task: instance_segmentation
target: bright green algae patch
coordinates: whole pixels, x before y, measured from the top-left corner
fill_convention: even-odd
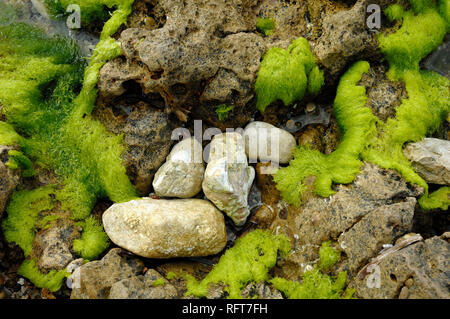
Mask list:
[[[291,246],[288,238],[282,235],[273,235],[268,231],[256,230],[235,241],[235,245],[224,253],[219,262],[207,276],[202,281],[198,282],[191,276],[187,276],[187,290],[186,295],[193,295],[199,297],[205,297],[208,293],[208,288],[211,283],[222,283],[227,286],[223,289],[229,294],[228,298],[235,299],[242,298],[240,292],[248,283],[253,282],[267,281],[269,277],[268,271],[275,266],[278,254],[286,257],[291,250]]]
[[[108,240],[100,225],[88,217],[97,198],[107,197],[116,202],[127,201],[136,197],[135,190],[128,178],[121,157],[124,147],[121,136],[116,136],[106,131],[102,124],[90,116],[97,95],[96,86],[101,66],[107,61],[121,53],[119,45],[111,36],[126,20],[126,16],[131,12],[132,1],[107,1],[117,8],[105,25],[98,44],[87,68],[76,46],[65,38],[49,38],[44,32],[30,25],[15,22],[12,11],[2,4],[0,22],[0,102],[8,123],[0,122],[0,144],[7,145],[18,144],[24,154],[13,153],[11,165],[22,166],[24,175],[30,174],[27,158],[45,168],[54,170],[62,182],[60,186],[47,186],[32,190],[16,191],[7,210],[8,216],[2,225],[7,240],[16,242],[24,250],[26,257],[30,254],[37,225],[42,224],[38,213],[53,209],[56,201],[60,201],[63,210],[70,211],[74,220],[79,220],[83,228],[82,237],[74,242],[74,250],[84,258],[93,259],[107,247]],[[46,278],[53,276],[60,286],[63,278],[56,271],[43,275],[27,260],[21,274],[33,281],[38,286],[52,289],[56,287],[52,279]]]
[[[341,271],[336,280],[321,271],[328,271],[339,259],[340,253],[332,247],[329,242],[323,243],[320,252],[320,269],[316,267],[313,271],[305,272],[302,284],[277,277],[270,279],[269,271],[275,266],[278,256],[287,257],[291,250],[290,240],[285,235],[273,235],[270,231],[254,230],[236,241],[234,246],[227,250],[213,269],[203,280],[199,282],[189,275],[184,276],[187,280],[187,289],[186,296],[207,297],[209,284],[224,284],[224,289],[228,294],[228,299],[242,299],[241,292],[246,285],[252,282],[257,283],[266,281],[271,283],[289,298],[341,298],[342,296],[351,297],[353,292],[349,291],[344,294],[344,290],[346,283],[346,273]],[[177,275],[171,274],[172,279]]]
[[[362,61],[355,63],[342,77],[338,86],[334,106],[334,111],[342,136],[341,142],[334,153],[327,155],[300,145],[294,152],[294,158],[288,167],[280,169],[274,176],[278,188],[287,202],[298,205],[305,190],[304,179],[309,176],[316,176],[315,189],[316,194],[326,197],[333,194],[332,183],[349,183],[353,181],[361,165],[360,159],[375,163],[384,168],[398,170],[407,181],[424,187],[426,193],[419,202],[424,209],[448,207],[449,199],[443,195],[446,191],[441,191],[428,199],[428,184],[416,174],[401,150],[406,142],[415,142],[436,131],[447,116],[450,110],[449,80],[435,72],[419,70],[419,62],[442,42],[448,28],[448,23],[431,2],[412,1],[412,6],[416,11],[410,12],[397,5],[390,6],[387,10],[387,15],[392,18],[403,19],[403,24],[397,32],[386,36],[382,34],[379,39],[381,49],[390,64],[388,75],[391,79],[404,81],[408,96],[396,110],[396,117],[388,119],[385,123],[377,119],[366,105],[367,98],[363,87],[357,85],[363,73],[369,71],[369,63]]]
[[[270,18],[259,18],[257,21],[256,28],[258,31],[262,33],[266,36],[273,34],[273,31],[276,27],[276,23],[274,19]]]
[[[303,181],[307,176],[316,175],[315,188],[316,193],[325,197],[333,194],[332,183],[350,183],[358,173],[361,165],[358,155],[362,152],[369,135],[375,132],[375,118],[368,107],[366,107],[367,98],[365,94],[365,88],[357,85],[363,73],[369,70],[368,62],[361,61],[353,65],[342,77],[338,86],[334,107],[334,112],[342,134],[342,139],[336,150],[328,156],[306,146],[299,146],[294,151],[294,158],[288,167],[278,170],[274,177],[278,188],[286,201],[296,205],[300,203],[300,194],[304,192],[306,187]]]
[[[263,112],[269,104],[277,100],[281,100],[285,105],[289,105],[297,100],[301,100],[307,92],[312,95],[317,94],[321,87],[324,81],[323,74],[316,64],[308,42],[305,38],[300,37],[292,42],[287,50],[275,47],[268,50],[262,60],[255,84],[255,90],[257,98],[256,106],[258,110]]]

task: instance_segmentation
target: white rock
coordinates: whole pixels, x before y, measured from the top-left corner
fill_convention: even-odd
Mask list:
[[[223,214],[208,201],[199,199],[160,199],[143,198],[127,202],[114,204],[104,212],[102,218],[105,231],[111,240],[115,244],[140,256],[151,258],[194,257],[211,255],[219,253],[226,246],[227,238]]]
[[[237,133],[224,133],[215,136],[210,145],[210,150],[209,161],[206,170],[202,186],[205,196],[230,217],[237,226],[244,224],[249,214],[248,203],[248,195],[255,176],[254,168],[248,165],[245,151],[244,140],[241,134]]]
[[[421,141],[416,143],[411,143],[406,146],[404,150],[404,154],[412,163],[412,165],[416,171],[426,182],[435,184],[448,185],[450,184],[450,141],[433,138],[425,138]]]
[[[268,161],[285,164],[289,162],[292,158],[292,153],[296,145],[296,140],[292,134],[282,129],[276,127],[268,123],[258,121],[254,121],[247,125],[244,131],[246,153],[250,160],[254,161],[258,160],[263,161]]]
[[[203,159],[202,157],[203,153],[201,144],[194,138],[189,138],[177,143],[168,156],[165,163],[159,168],[155,175],[153,182],[153,187],[155,192],[158,196],[169,197],[189,198],[194,196],[199,193],[202,187],[202,183],[204,172]]]

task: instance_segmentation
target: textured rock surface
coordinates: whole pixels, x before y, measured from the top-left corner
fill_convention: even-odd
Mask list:
[[[159,94],[170,108],[183,120],[183,113],[199,103],[229,103],[242,108],[253,96],[252,86],[254,82],[260,59],[265,50],[263,39],[260,35],[247,31],[255,31],[256,15],[252,6],[246,0],[218,1],[170,0],[154,2],[153,12],[162,14],[165,18],[164,24],[161,28],[153,30],[130,28],[123,31],[119,39],[128,62],[117,59],[109,63],[102,69],[99,84],[100,94],[104,96],[118,96],[124,92],[123,85],[125,81],[135,81],[139,83],[144,93]]]
[[[0,220],[6,208],[10,198],[14,190],[21,180],[21,175],[19,170],[15,170],[11,169],[5,165],[8,162],[9,158],[8,154],[9,150],[16,149],[9,146],[0,146]]]
[[[201,191],[204,172],[203,159],[203,154],[202,145],[194,138],[188,138],[176,144],[168,156],[166,161],[159,169],[154,176],[153,187],[156,195],[170,197],[189,198],[194,196]]]
[[[255,172],[252,166],[248,166],[245,150],[244,140],[241,134],[237,133],[224,133],[214,136],[210,146],[210,151],[209,158],[202,186],[205,196],[214,203],[217,207],[228,215],[232,219],[235,224],[239,226],[245,223],[246,219],[250,212],[248,208],[248,195],[255,176]]]
[[[336,194],[328,198],[309,197],[301,207],[286,206],[278,204],[270,206],[277,212],[278,217],[271,225],[272,230],[284,233],[289,236],[294,244],[295,251],[287,260],[287,266],[283,267],[282,273],[289,277],[296,278],[299,274],[298,269],[304,269],[309,264],[314,264],[318,257],[318,249],[323,241],[332,240],[338,243],[337,248],[345,253],[344,257],[338,266],[339,270],[349,270],[350,278],[375,255],[382,249],[384,244],[392,244],[397,238],[410,231],[412,227],[416,197],[421,195],[421,190],[411,188],[396,172],[384,170],[372,164],[365,164],[355,181],[349,185],[340,185],[336,187]]]
[[[74,222],[68,219],[59,218],[53,227],[39,231],[34,240],[32,254],[38,257],[38,267],[43,271],[56,270],[60,270],[66,267],[74,258],[71,252],[72,243],[74,239],[80,237],[81,234]]]
[[[154,175],[166,158],[170,151],[172,143],[171,136],[174,127],[167,114],[153,109],[147,104],[143,102],[139,102],[127,108],[123,106],[119,109],[120,104],[112,108],[100,105],[93,111],[93,116],[104,124],[108,130],[116,134],[124,134],[124,143],[128,146],[122,155],[130,179],[137,189],[143,195],[147,195],[150,191],[152,182]]]
[[[110,239],[117,245],[143,257],[154,258],[188,257],[213,255],[218,253],[225,247],[227,239],[223,214],[219,211],[209,201],[198,199],[175,199],[169,200],[159,199],[143,198],[129,202],[114,204],[102,215],[104,228]]]
[[[312,49],[314,53],[333,81],[348,64],[357,60],[364,59],[373,54],[377,47],[376,37],[376,33],[371,33],[366,26],[366,8],[369,3],[375,3],[378,1],[358,0],[351,9],[340,11],[332,15],[328,15],[323,18],[322,27],[322,34]]]
[[[377,265],[380,268],[372,270],[371,274],[361,279],[355,281],[357,296],[361,298],[388,298],[417,299],[430,298],[449,299],[450,272],[449,268],[450,252],[450,244],[445,236],[438,237],[436,236],[422,242],[418,242],[409,246],[386,257]],[[369,277],[380,276],[373,281],[373,284],[367,284]]]
[[[161,276],[157,271],[150,269],[143,276],[141,275],[128,278],[115,283],[111,287],[108,299],[173,299],[178,297],[177,291],[175,287],[168,283],[168,281]],[[164,281],[164,285],[155,285],[155,282],[159,279]]]
[[[450,185],[450,141],[433,138],[425,138],[421,141],[416,143],[411,143],[406,146],[404,150],[404,154],[412,163],[415,170],[426,182],[430,183],[446,185]]]
[[[292,152],[296,145],[295,137],[290,133],[284,130],[278,128],[268,123],[258,121],[254,121],[247,125],[244,130],[245,146],[246,154],[250,160],[268,161],[285,164],[289,162],[292,157]]]
[[[112,285],[122,280],[143,274],[144,264],[138,259],[124,254],[122,249],[118,248],[113,248],[100,260],[89,262],[74,270],[71,278],[73,285],[71,299],[104,299],[108,298]]]

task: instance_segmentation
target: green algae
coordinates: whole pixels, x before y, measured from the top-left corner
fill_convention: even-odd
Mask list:
[[[322,298],[351,298],[354,292],[350,289],[346,290],[346,272],[340,272],[336,278],[325,273],[340,260],[340,253],[332,247],[330,242],[324,242],[319,250],[320,262],[313,270],[304,272],[301,283],[290,281],[280,277],[270,278],[269,272],[275,265],[278,257],[287,257],[291,250],[290,240],[284,235],[273,235],[270,231],[256,230],[237,240],[232,248],[228,249],[208,275],[200,282],[190,275],[182,275],[187,281],[186,296],[207,297],[209,284],[223,284],[228,299],[240,299],[242,289],[250,283],[268,282],[272,284],[287,297],[295,299]],[[174,273],[167,274],[168,279],[177,277]]]
[[[240,292],[248,283],[266,281],[269,279],[269,270],[275,266],[279,254],[285,257],[290,252],[291,246],[288,238],[283,235],[273,235],[268,231],[256,230],[235,241],[235,245],[224,253],[217,264],[213,269],[203,280],[199,282],[190,275],[186,275],[187,283],[187,296],[191,295],[199,297],[205,297],[208,293],[208,288],[211,283],[221,283],[225,285],[224,289],[228,294],[228,298],[233,299],[242,298]]]
[[[102,225],[95,219],[92,216],[80,223],[83,228],[83,232],[81,238],[73,240],[73,248],[75,252],[83,258],[89,260],[95,259],[98,255],[104,251],[109,245],[109,238],[103,230]]]
[[[35,175],[35,172],[33,168],[31,160],[27,157],[21,152],[16,150],[11,150],[8,152],[9,158],[8,162],[5,165],[12,169],[21,169],[22,171],[22,176],[27,177],[31,177]]]
[[[223,121],[227,119],[230,111],[231,112],[234,108],[234,105],[230,105],[222,104],[218,106],[217,106],[215,110],[216,113],[218,117],[219,121]]]
[[[294,152],[294,158],[288,167],[278,170],[274,177],[278,188],[286,201],[292,204],[299,205],[305,189],[304,181],[307,176],[316,176],[314,187],[317,194],[325,197],[334,194],[332,183],[346,184],[352,182],[358,172],[363,160],[374,163],[386,169],[396,169],[408,182],[422,186],[425,190],[425,195],[419,202],[424,209],[448,207],[449,199],[443,195],[444,191],[438,193],[428,200],[428,185],[414,170],[402,151],[403,145],[408,142],[415,142],[435,132],[448,115],[450,109],[449,80],[435,72],[419,70],[419,62],[442,42],[448,28],[448,24],[434,4],[428,1],[410,1],[415,12],[405,11],[400,5],[393,5],[387,8],[386,15],[393,19],[402,19],[402,24],[398,31],[389,35],[381,34],[379,38],[380,48],[390,65],[388,76],[392,81],[404,81],[408,96],[396,110],[396,117],[383,122],[377,119],[366,105],[367,99],[364,88],[357,85],[363,73],[369,71],[369,64],[364,61],[357,62],[343,75],[339,83],[334,104],[334,113],[342,135],[341,142],[333,153],[326,155],[304,146],[299,146]]]
[[[165,281],[164,278],[158,278],[158,279],[154,281],[153,286],[154,287],[164,286],[165,285]]]
[[[52,270],[46,274],[41,273],[34,259],[30,259],[24,261],[19,268],[17,272],[18,274],[27,278],[32,282],[38,287],[44,287],[53,292],[58,291],[61,287],[64,279],[70,276],[70,273],[64,270]]]
[[[10,10],[3,10],[6,6],[1,3],[0,26],[0,100],[7,123],[0,121],[0,143],[7,145],[19,144],[23,153],[22,164],[29,164],[24,157],[47,169],[52,169],[61,180],[61,186],[47,186],[28,191],[16,191],[7,210],[8,216],[3,223],[5,238],[10,242],[15,242],[24,250],[26,257],[30,254],[36,226],[42,223],[39,216],[40,212],[53,209],[58,200],[63,210],[70,211],[73,219],[80,220],[83,226],[82,238],[74,242],[74,250],[83,257],[93,259],[107,247],[107,238],[100,226],[88,218],[97,198],[107,197],[116,202],[127,201],[137,196],[134,188],[127,176],[125,168],[122,163],[121,154],[125,148],[122,141],[123,137],[110,134],[100,122],[93,119],[90,114],[95,104],[97,93],[96,85],[101,66],[109,60],[121,54],[119,44],[111,37],[120,26],[126,22],[126,18],[131,11],[132,0],[119,1],[96,1],[104,5],[116,8],[102,30],[100,40],[87,66],[78,49],[70,40],[59,37],[49,37],[38,28],[22,23],[15,22]],[[38,271],[27,259],[24,268],[30,279],[38,286],[53,284],[51,280],[43,279],[34,270]],[[47,276],[62,280],[58,272],[50,272]],[[95,1],[84,1],[84,5],[93,5]]]
[[[313,269],[304,272],[301,283],[287,280],[283,278],[276,277],[269,281],[289,299],[347,299],[352,298],[355,289],[346,289],[347,273],[344,271],[339,273],[336,277],[326,274],[340,259],[340,252],[331,246],[331,242],[323,242],[319,251],[319,265],[316,265]]]
[[[357,85],[363,73],[368,72],[369,66],[368,62],[361,61],[354,64],[342,77],[338,86],[334,107],[334,112],[342,134],[341,142],[333,153],[326,155],[307,146],[299,146],[294,151],[294,157],[289,166],[278,170],[274,176],[277,187],[286,201],[296,205],[300,204],[300,196],[306,189],[304,179],[309,176],[316,176],[315,185],[315,193],[325,197],[333,194],[332,183],[350,183],[358,173],[361,165],[358,155],[362,152],[369,135],[375,132],[375,118],[368,107],[366,107],[367,98],[365,94],[365,88]]]
[[[315,64],[315,60],[310,48],[308,41],[304,38],[300,37],[292,42],[287,50],[275,47],[268,50],[262,60],[255,84],[255,90],[257,98],[256,106],[259,111],[264,112],[267,106],[276,100],[280,100],[286,105],[291,105],[294,101],[303,99],[306,93],[313,94],[317,94],[323,83],[323,74]]]
[[[273,34],[273,31],[276,27],[276,23],[274,19],[270,18],[258,18],[257,22],[256,27],[257,30],[262,33],[266,36],[269,36]]]

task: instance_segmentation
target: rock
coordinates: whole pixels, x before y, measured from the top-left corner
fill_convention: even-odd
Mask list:
[[[227,239],[223,214],[219,211],[209,201],[198,199],[174,199],[170,200],[160,199],[143,198],[123,203],[115,203],[102,215],[104,228],[110,239],[117,245],[143,257],[154,258],[188,257],[213,255],[218,253],[225,247]]]
[[[373,269],[370,274],[361,279],[357,278],[355,282],[356,292],[357,296],[361,298],[385,298],[436,299],[450,299],[450,294],[448,288],[450,284],[450,274],[448,265],[448,261],[450,257],[450,243],[446,240],[436,236],[426,240],[415,243],[391,254],[382,259]],[[372,283],[368,281],[374,279]]]
[[[185,198],[193,197],[201,191],[204,172],[203,161],[203,154],[202,145],[193,137],[177,143],[168,156],[166,161],[159,169],[156,173],[153,182],[153,187],[156,195],[161,196]]]
[[[241,134],[234,132],[232,133],[225,133],[214,136],[210,146],[210,150],[209,159],[202,185],[203,191],[206,197],[214,203],[218,208],[229,216],[237,226],[243,225],[250,212],[248,206],[248,195],[255,176],[254,168],[248,165],[245,150],[244,140]]]
[[[263,282],[261,282],[257,284],[253,283],[248,284],[243,290],[241,294],[243,298],[247,298],[268,299],[283,299],[283,297],[281,293],[275,288],[268,284]]]
[[[122,280],[143,274],[144,264],[138,259],[124,254],[122,249],[118,248],[113,248],[100,260],[89,262],[76,269],[71,276],[73,287],[71,295],[71,299],[104,299],[108,298],[112,285]]]
[[[416,143],[408,143],[404,150],[404,154],[412,163],[412,165],[416,172],[428,183],[446,185],[450,185],[450,141],[433,138],[425,138],[421,141]]]
[[[339,74],[350,62],[366,58],[371,55],[377,48],[377,43],[375,33],[370,33],[366,25],[366,8],[369,3],[376,3],[376,1],[358,0],[351,9],[340,11],[334,14],[325,16],[322,23],[322,34],[313,47],[312,50],[319,61],[326,70],[330,79],[334,81],[338,79]]]
[[[101,70],[99,85],[100,96],[113,98],[124,91],[122,86],[129,81],[136,81],[145,94],[158,94],[163,98],[166,106],[182,120],[187,120],[186,115],[189,110],[201,104],[210,104],[217,105],[225,103],[241,108],[251,100],[254,94],[252,89],[265,47],[263,39],[259,34],[254,33],[257,19],[255,9],[247,0],[216,1],[212,2],[204,0],[170,0],[166,1],[155,1],[152,11],[149,15],[162,15],[165,19],[161,27],[154,30],[147,30],[143,28],[130,28],[123,31],[119,39],[123,49],[126,61],[121,58],[108,62]]]
[[[12,169],[5,165],[9,159],[8,152],[16,148],[10,146],[6,146],[0,145],[0,220],[9,202],[9,200],[16,187],[21,181],[21,175],[20,170],[16,170]]]
[[[36,234],[33,245],[33,249],[32,253],[34,256],[38,256],[38,266],[42,271],[59,270],[64,269],[74,258],[71,252],[72,243],[74,239],[80,237],[80,233],[74,222],[68,219],[63,218],[59,218],[54,226],[50,228],[42,230]]]
[[[397,238],[412,230],[416,198],[422,194],[422,190],[418,188],[413,188],[394,171],[382,169],[375,165],[366,163],[353,183],[346,185],[337,185],[335,194],[326,199],[310,195],[300,207],[287,206],[284,218],[278,217],[272,224],[271,229],[280,226],[279,230],[289,235],[294,243],[294,253],[287,259],[286,266],[280,267],[280,274],[290,279],[299,279],[300,275],[298,269],[304,269],[305,265],[313,263],[318,257],[318,251],[322,242],[330,240],[338,243],[338,248],[344,253],[341,262],[336,267],[336,271],[348,270],[350,278],[387,244],[393,244]]]
[[[246,154],[251,162],[256,162],[257,159],[264,162],[269,161],[277,163],[287,164],[292,158],[292,152],[296,145],[295,137],[290,133],[284,130],[278,128],[268,123],[257,121],[255,121],[248,124],[245,128],[244,133]]]
[[[150,268],[144,275],[134,276],[117,282],[112,285],[108,299],[173,299],[178,297],[177,291],[175,287],[168,283],[169,282],[156,271]],[[163,279],[164,285],[158,285],[154,283],[159,279]]]
[[[171,136],[174,125],[169,119],[168,115],[164,113],[151,108],[149,105],[143,102],[131,105],[129,109],[122,109],[100,105],[95,108],[93,114],[94,118],[98,119],[108,130],[115,134],[123,134],[126,148],[122,155],[126,169],[131,181],[142,195],[148,194],[151,189],[151,184],[155,173],[165,160],[170,151],[172,143]]]

